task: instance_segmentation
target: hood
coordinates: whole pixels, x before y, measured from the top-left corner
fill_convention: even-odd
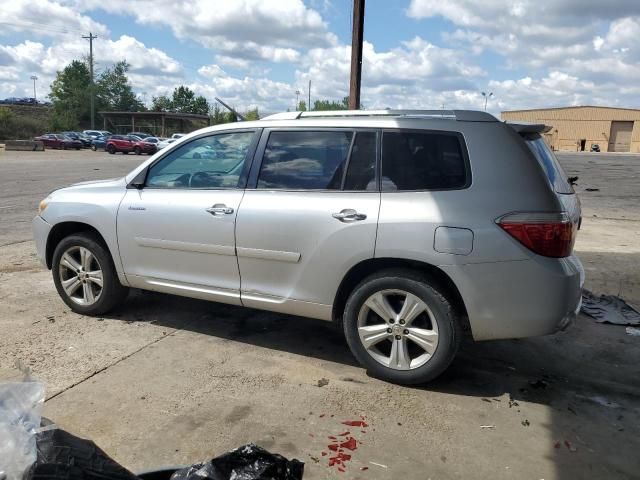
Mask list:
[[[127,184],[123,176],[119,178],[115,178],[100,180],[88,181],[76,183],[71,185],[66,188],[81,188],[104,187],[116,187],[121,185],[123,186]]]

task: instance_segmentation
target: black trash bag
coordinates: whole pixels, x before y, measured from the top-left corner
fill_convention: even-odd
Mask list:
[[[61,429],[56,428],[36,433],[37,459],[25,477],[26,480],[138,480],[138,477],[114,461],[93,442],[75,436]],[[52,423],[44,418],[41,425],[47,426]]]
[[[177,471],[171,476],[171,480],[299,480],[303,479],[304,463],[295,459],[289,460],[280,455],[271,453],[264,449],[253,444],[249,444],[238,448],[204,463],[197,464]]]

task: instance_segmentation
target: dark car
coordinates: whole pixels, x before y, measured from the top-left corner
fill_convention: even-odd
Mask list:
[[[590,151],[593,152],[600,152],[600,146],[597,144],[591,144]]]
[[[70,132],[62,132],[62,134],[66,136],[75,140],[79,140],[84,148],[87,148],[91,147],[91,138],[88,136],[82,133],[69,131]]]
[[[93,137],[91,144],[91,150],[95,151],[100,150],[106,150],[106,146],[107,142],[110,137],[111,136],[98,136],[94,138]]]
[[[60,149],[67,149],[74,148],[79,151],[83,147],[82,142],[71,138],[62,134],[45,134],[34,139],[38,141],[42,141],[45,147]]]
[[[131,135],[139,137],[141,139],[152,137],[152,135],[148,133],[137,131],[139,132],[130,132],[126,135]]]

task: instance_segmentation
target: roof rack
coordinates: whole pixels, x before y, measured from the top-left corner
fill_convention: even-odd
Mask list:
[[[298,111],[277,113],[263,118],[263,120],[294,120],[304,118],[329,118],[352,117],[397,117],[420,118],[448,119],[460,121],[483,122],[499,122],[494,116],[488,113],[480,111],[464,110],[398,110],[387,109],[383,110],[347,110],[325,111],[306,111],[302,112]]]

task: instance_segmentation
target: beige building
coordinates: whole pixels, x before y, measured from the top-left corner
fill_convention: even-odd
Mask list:
[[[554,150],[573,151],[589,151],[594,144],[598,145],[601,152],[640,152],[640,109],[633,109],[592,106],[506,111],[501,113],[501,118],[508,121],[515,120],[538,123],[543,123],[553,128],[545,135],[545,140]]]

